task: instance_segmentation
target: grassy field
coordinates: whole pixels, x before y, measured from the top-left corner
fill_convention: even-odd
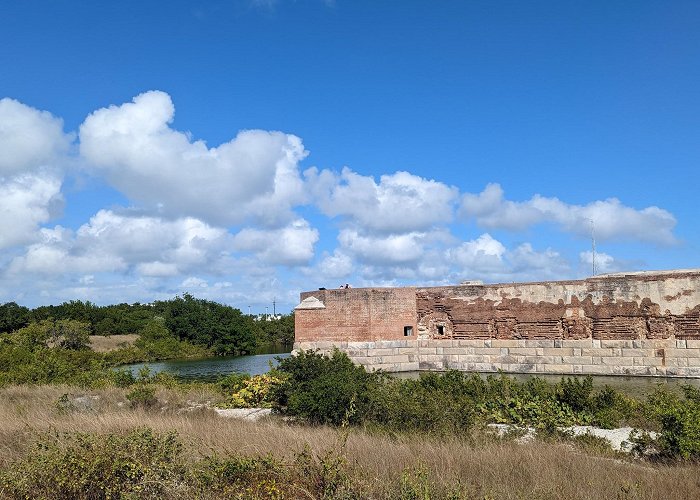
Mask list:
[[[126,334],[122,335],[109,335],[111,336],[93,335],[89,336],[91,350],[102,353],[119,349],[120,347],[132,345],[140,336],[136,334]]]
[[[327,480],[323,474],[341,477],[344,486],[329,497],[348,498],[591,498],[700,498],[700,466],[691,464],[656,465],[617,456],[596,447],[583,447],[567,442],[537,441],[525,444],[489,437],[480,432],[458,438],[438,439],[417,435],[392,436],[355,429],[350,431],[285,423],[277,419],[254,423],[222,418],[205,406],[221,396],[203,386],[183,390],[159,388],[156,393],[158,404],[149,409],[132,408],[126,397],[128,390],[115,388],[85,391],[66,386],[12,386],[0,389],[0,471],[10,471],[37,450],[33,445],[49,433],[56,439],[69,441],[77,433],[104,435],[124,435],[136,429],[149,428],[159,435],[174,431],[182,445],[182,462],[192,469],[210,457],[263,457],[271,453],[285,475],[280,487],[270,489],[202,490],[183,480],[163,485],[156,496],[168,498],[195,496],[213,498],[236,497],[230,492],[239,491],[240,497],[299,498],[316,498],[320,496],[317,482]],[[13,495],[6,487],[0,494],[6,497]],[[145,489],[140,496],[150,496]]]

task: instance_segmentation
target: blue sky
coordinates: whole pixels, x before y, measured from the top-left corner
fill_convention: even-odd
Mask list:
[[[299,291],[318,287],[454,283],[467,278],[489,282],[581,278],[591,274],[590,219],[594,223],[600,272],[700,267],[700,239],[696,214],[700,152],[700,4],[694,1],[650,2],[385,2],[298,0],[63,2],[57,1],[0,2],[0,170],[0,300],[33,305],[80,299],[101,303],[148,301],[185,292],[258,311],[276,299],[282,311],[294,307]]]

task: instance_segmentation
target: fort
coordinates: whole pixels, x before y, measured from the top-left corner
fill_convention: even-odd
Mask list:
[[[573,374],[700,377],[700,269],[608,274],[580,280],[500,284],[466,282],[453,286],[426,287],[322,289],[301,293],[301,302],[295,309],[295,349],[317,349],[324,353],[336,348],[347,353],[353,361],[367,367],[391,372],[454,369],[467,371],[545,374]]]

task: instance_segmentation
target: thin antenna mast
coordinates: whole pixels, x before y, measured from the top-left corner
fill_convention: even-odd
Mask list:
[[[594,219],[589,219],[591,226],[591,233],[592,255],[592,275],[595,276],[596,274],[596,253],[595,232]]]
[[[276,297],[273,297],[273,318],[276,318]]]

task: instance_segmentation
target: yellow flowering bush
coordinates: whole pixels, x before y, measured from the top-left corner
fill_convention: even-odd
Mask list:
[[[273,387],[277,386],[282,382],[282,378],[268,374],[262,374],[242,381],[242,387],[232,395],[230,402],[230,406],[236,408],[241,408],[260,407],[269,408],[271,404],[268,398]]]

